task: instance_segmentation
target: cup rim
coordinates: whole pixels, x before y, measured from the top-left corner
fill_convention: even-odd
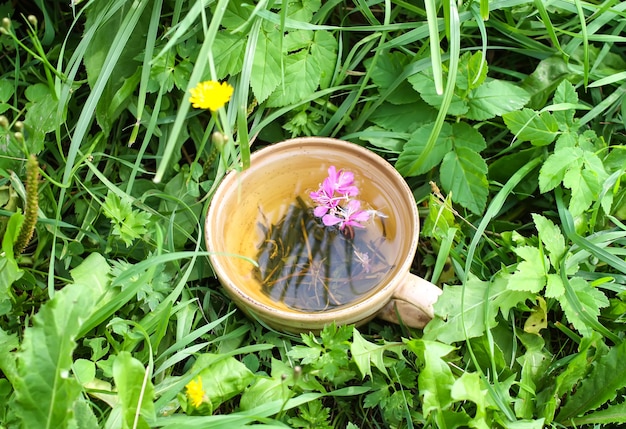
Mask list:
[[[394,292],[408,274],[418,245],[420,226],[417,206],[410,188],[404,179],[390,163],[372,151],[356,144],[338,139],[326,137],[299,137],[271,144],[251,153],[251,168],[242,172],[231,170],[221,180],[212,197],[205,220],[205,241],[214,273],[218,278],[220,283],[231,297],[246,313],[255,315],[270,326],[282,328],[287,327],[297,330],[309,329],[314,330],[334,321],[344,324],[357,323],[369,320],[390,300]],[[359,300],[353,304],[327,310],[310,312],[302,311],[289,311],[258,301],[238,286],[216,254],[210,253],[219,231],[214,231],[211,221],[214,216],[220,201],[224,199],[233,185],[237,184],[238,174],[244,174],[254,168],[254,160],[271,155],[274,150],[301,149],[302,144],[309,145],[321,144],[319,145],[338,144],[358,153],[379,170],[384,170],[399,187],[398,194],[407,198],[406,205],[411,208],[411,220],[414,230],[405,256],[400,260],[397,274],[371,294]],[[278,327],[276,320],[281,321]]]

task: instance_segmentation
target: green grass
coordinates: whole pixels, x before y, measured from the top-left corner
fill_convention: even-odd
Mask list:
[[[331,428],[494,427],[615,427],[625,423],[626,241],[626,82],[626,3],[618,1],[528,0],[441,2],[313,0],[248,2],[162,0],[49,2],[0,2],[0,240],[0,428],[292,427]],[[272,143],[303,135],[331,136],[355,142],[383,156],[405,177],[417,200],[423,228],[412,271],[444,288],[433,320],[421,331],[376,320],[360,327],[330,325],[317,336],[281,334],[246,316],[228,298],[213,275],[203,237],[204,218],[213,193],[226,171],[247,168],[251,152]],[[204,80],[228,81],[235,89],[231,100],[214,114],[190,107],[189,90]],[[200,378],[205,394],[200,407],[192,406],[184,386]],[[19,236],[35,221],[35,235],[22,252]],[[32,184],[32,156],[38,157],[40,179],[36,192]],[[218,129],[226,140],[211,136]]]

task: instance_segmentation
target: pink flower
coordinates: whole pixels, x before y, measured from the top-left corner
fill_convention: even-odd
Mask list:
[[[324,181],[323,185],[324,189],[332,190],[332,191],[345,196],[356,196],[358,193],[358,188],[353,185],[354,180],[354,176],[352,172],[342,170],[336,171],[335,166],[330,166],[328,170],[328,177]]]
[[[339,225],[339,229],[342,230],[347,227],[353,227],[364,228],[363,223],[368,221],[371,215],[365,210],[360,210],[360,206],[361,204],[359,200],[350,200],[345,207],[339,207],[335,210],[331,210],[330,213],[323,215],[322,220],[325,226]]]
[[[364,228],[362,223],[368,221],[370,217],[370,211],[360,209],[361,202],[350,198],[356,196],[359,192],[358,187],[354,185],[354,173],[342,169],[338,171],[335,166],[328,167],[328,175],[320,186],[318,190],[309,194],[310,196],[317,205],[313,212],[315,216],[321,218],[325,226],[331,226],[338,225],[340,230],[347,228],[352,233],[352,227]]]

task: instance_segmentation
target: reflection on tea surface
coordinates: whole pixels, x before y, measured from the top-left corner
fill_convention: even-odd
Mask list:
[[[299,197],[276,224],[269,224],[266,214],[261,212],[258,224],[264,239],[259,243],[257,256],[258,268],[253,268],[253,274],[264,292],[273,300],[282,302],[290,308],[303,311],[322,311],[353,303],[364,297],[384,281],[392,269],[398,249],[393,240],[387,238],[386,230],[395,219],[372,215],[363,228],[348,226],[343,227],[325,225],[320,217],[315,216],[314,210]]]

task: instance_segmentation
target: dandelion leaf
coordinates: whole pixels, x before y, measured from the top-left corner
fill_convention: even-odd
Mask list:
[[[74,421],[74,408],[81,391],[80,385],[71,373],[72,365],[72,354],[76,345],[76,340],[82,324],[92,313],[102,294],[101,285],[109,283],[104,270],[99,270],[94,267],[107,266],[106,260],[100,254],[91,254],[78,268],[72,271],[74,283],[66,286],[55,294],[54,298],[44,304],[33,318],[33,325],[26,328],[20,352],[17,355],[17,365],[18,377],[15,383],[16,400],[14,404],[16,413],[22,418],[25,427],[42,428],[56,428],[65,427]]]
[[[372,376],[371,366],[372,364],[384,374],[387,375],[387,371],[383,361],[384,346],[377,345],[367,341],[361,335],[355,327],[353,333],[353,341],[350,348],[352,356],[360,371],[363,379],[367,375]]]
[[[121,408],[122,424],[123,429],[129,428],[148,429],[150,424],[156,417],[154,402],[154,388],[149,376],[146,376],[146,369],[141,362],[136,359],[127,351],[122,351],[117,355],[113,364],[113,376],[118,394],[119,404]]]
[[[626,387],[626,361],[623,356],[626,356],[626,342],[622,342],[614,347],[605,355],[598,359],[588,376],[584,378],[580,385],[576,389],[575,393],[568,397],[556,418],[557,421],[566,424],[572,419],[585,413],[596,409],[607,402],[613,400],[616,396],[618,391]],[[623,414],[620,420],[624,420]]]

